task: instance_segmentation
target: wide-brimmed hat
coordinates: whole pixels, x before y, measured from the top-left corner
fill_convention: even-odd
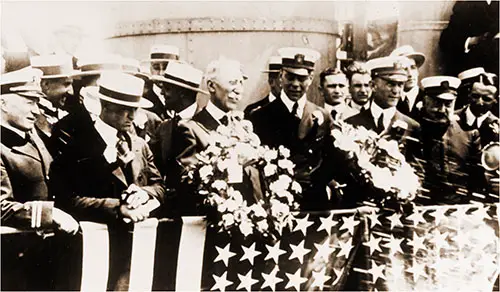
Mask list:
[[[166,69],[163,75],[164,76],[152,75],[151,80],[159,82],[163,82],[175,85],[194,91],[209,95],[209,93],[199,88],[201,84],[203,77],[203,72],[186,63],[180,62],[170,62],[166,68]]]
[[[115,54],[103,53],[96,53],[82,56],[78,58],[77,66],[81,70],[76,74],[74,76],[75,78],[79,78],[83,76],[99,75],[104,72],[111,71],[123,71],[123,58],[119,55]]]
[[[272,56],[269,58],[268,65],[268,70],[260,71],[263,73],[279,73],[282,67],[282,58],[279,56]]]
[[[137,60],[133,58],[129,58],[123,57],[121,63],[122,61],[122,68],[123,72],[131,74],[144,80],[144,81],[148,81],[150,79],[151,75],[147,73],[143,72],[141,72],[140,67],[140,62]]]
[[[419,67],[424,63],[426,58],[424,54],[419,52],[416,52],[412,46],[408,45],[404,45],[395,49],[390,55],[391,56],[401,56],[409,58],[415,60],[415,64]]]
[[[45,97],[40,86],[40,78],[43,74],[41,70],[30,67],[27,67],[22,69],[2,74],[0,81],[0,95],[9,94],[15,94],[27,97],[38,98]]]
[[[103,100],[113,103],[135,108],[139,107],[144,108],[149,108],[154,105],[148,100],[142,97],[144,86],[144,80],[126,73],[124,72],[103,72],[98,83],[99,87],[86,87],[82,89],[82,95],[91,94],[98,97]]]
[[[366,65],[370,71],[373,78],[375,77],[379,77],[393,81],[402,82],[406,82],[408,78],[406,69],[405,68],[408,61],[405,57],[380,57],[382,58],[377,58],[367,61]]]
[[[73,70],[73,66],[72,57],[68,55],[42,55],[38,56],[31,57],[30,61],[33,68],[41,70],[44,74],[40,78],[44,79],[71,78],[80,71]]]
[[[180,59],[179,48],[172,45],[156,44],[151,47],[150,54],[150,58],[142,61],[146,62],[163,62],[176,61]]]
[[[435,97],[441,99],[448,100],[452,100],[456,99],[457,95],[457,90],[461,83],[460,79],[450,76],[434,76],[432,77],[428,77],[421,80],[422,87],[423,87],[425,92],[428,96]]]
[[[287,71],[294,74],[302,76],[308,76],[310,71],[314,70],[315,63],[321,56],[319,52],[315,50],[307,48],[289,47],[278,49],[278,52],[282,59],[282,68]]]

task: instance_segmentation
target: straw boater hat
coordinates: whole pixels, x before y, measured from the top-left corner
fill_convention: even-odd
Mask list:
[[[176,61],[180,59],[179,48],[175,46],[169,45],[156,44],[151,47],[150,54],[150,58],[143,61],[146,62],[152,62],[150,63],[159,62],[163,62]]]
[[[416,52],[412,46],[408,45],[405,45],[395,49],[390,55],[391,56],[401,56],[409,58],[415,60],[415,62],[417,66],[418,67],[422,66],[426,59],[424,54],[419,52]]]
[[[315,63],[320,57],[320,53],[314,50],[306,48],[288,47],[277,50],[282,59],[282,68],[286,71],[297,75],[304,76],[309,76],[309,71],[314,70]]]
[[[88,76],[95,75],[99,75],[104,72],[109,71],[123,71],[123,60],[121,56],[115,54],[101,53],[96,54],[91,54],[79,57],[77,65],[80,70],[81,71],[74,75],[76,77]]]
[[[409,61],[404,57],[382,57],[369,60],[366,64],[371,73],[372,78],[379,77],[383,79],[400,82],[406,82],[408,78],[406,68],[405,70],[405,65]]]
[[[40,79],[72,78],[76,74],[80,72],[73,70],[72,57],[68,55],[44,55],[42,56],[35,56],[30,59],[32,67],[41,70],[43,74]]]
[[[441,99],[448,100],[452,100],[456,99],[457,95],[457,90],[461,82],[459,78],[448,76],[435,76],[431,77],[428,77],[421,80],[422,87],[424,88],[425,93],[429,96]]]
[[[130,107],[150,108],[154,105],[149,100],[142,98],[144,84],[144,80],[134,76],[121,72],[102,72],[98,87],[87,87],[82,89],[82,95],[86,95],[89,94],[109,102]]]
[[[141,72],[140,67],[140,62],[137,60],[133,58],[129,58],[123,57],[121,63],[122,61],[122,68],[123,72],[131,74],[142,79],[146,81],[150,79],[150,74],[143,72]]]
[[[263,73],[279,73],[282,66],[282,58],[279,56],[272,56],[269,58],[268,65],[268,70],[265,70],[261,72]]]
[[[39,83],[41,75],[43,74],[39,69],[35,69],[31,67],[27,67],[22,69],[2,74],[0,81],[0,95],[9,94],[15,94],[26,97],[33,98],[40,98],[45,96],[43,93]]]
[[[209,95],[209,93],[199,88],[203,78],[203,72],[186,63],[176,62],[170,62],[166,68],[165,73],[161,76],[154,75],[150,78],[154,81],[167,83],[175,85],[201,93]]]

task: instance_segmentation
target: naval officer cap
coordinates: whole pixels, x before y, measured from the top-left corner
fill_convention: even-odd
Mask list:
[[[272,56],[269,58],[268,65],[268,70],[265,70],[261,72],[263,73],[279,73],[281,68],[282,68],[282,58],[279,56]]]
[[[428,77],[421,80],[421,83],[425,91],[426,95],[437,98],[447,100],[452,100],[456,99],[457,95],[457,90],[461,82],[459,78],[448,76],[434,76],[432,77]]]
[[[400,82],[406,82],[408,78],[406,68],[409,61],[407,57],[397,56],[390,57],[385,57],[377,58],[367,61],[366,65],[371,72],[372,78],[379,77],[385,80]]]
[[[41,70],[30,67],[27,67],[22,69],[2,74],[2,77],[0,81],[0,87],[1,85],[0,94],[2,95],[11,94],[15,94],[26,97],[31,98],[36,98],[45,97],[40,86],[40,79],[43,74]]]
[[[310,71],[314,70],[315,63],[320,57],[320,53],[315,50],[307,48],[288,47],[277,50],[282,59],[282,68],[288,72],[298,75],[303,76],[308,76]]]

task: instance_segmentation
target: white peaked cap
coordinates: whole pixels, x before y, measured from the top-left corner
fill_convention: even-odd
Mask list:
[[[478,76],[486,73],[484,69],[485,68],[479,67],[475,67],[477,68],[473,68],[465,70],[458,74],[458,78],[461,80],[462,80]]]

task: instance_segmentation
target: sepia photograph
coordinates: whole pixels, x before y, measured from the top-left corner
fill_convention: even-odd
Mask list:
[[[0,84],[0,291],[486,291],[500,291],[500,230],[499,11],[499,0],[439,0],[201,1],[115,1],[37,1],[1,0],[0,5],[1,61]]]

